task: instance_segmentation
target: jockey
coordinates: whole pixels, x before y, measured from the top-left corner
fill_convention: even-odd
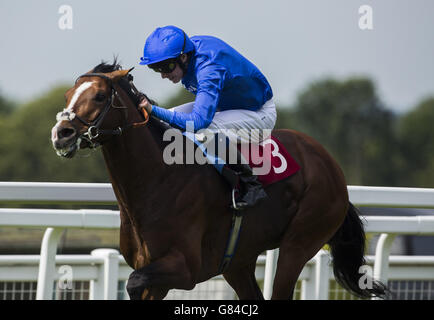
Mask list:
[[[270,131],[274,128],[276,117],[276,111],[271,87],[266,79],[259,69],[234,49],[220,39],[210,36],[198,36],[188,37],[184,31],[174,26],[167,26],[157,29],[147,38],[140,64],[146,65],[174,83],[182,82],[185,88],[196,96],[195,101],[170,109],[165,109],[151,104],[146,98],[142,99],[139,106],[145,108],[149,114],[166,122],[172,126],[183,130],[187,130],[187,122],[193,123],[194,131],[205,128],[216,132],[230,129],[237,132],[248,132],[236,138],[241,142],[258,142],[268,137],[259,137],[257,133],[264,128]],[[233,187],[233,208],[240,210],[254,205],[267,196],[261,184],[253,174],[251,168],[246,164],[238,164],[226,163],[221,173]]]

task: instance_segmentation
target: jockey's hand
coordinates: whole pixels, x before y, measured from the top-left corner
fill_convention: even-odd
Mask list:
[[[139,108],[145,108],[145,110],[146,110],[148,114],[150,114],[152,110],[152,106],[150,102],[148,101],[146,97],[143,96],[139,104]]]

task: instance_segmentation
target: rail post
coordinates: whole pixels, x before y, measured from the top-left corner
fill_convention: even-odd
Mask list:
[[[271,299],[273,287],[273,283],[276,271],[278,257],[279,255],[279,249],[276,249],[272,250],[268,250],[266,254],[266,259],[264,275],[264,298],[267,300]]]
[[[315,257],[315,300],[327,300],[329,292],[329,285],[330,263],[330,257],[327,251],[323,250],[320,250]]]
[[[55,260],[57,249],[58,241],[64,229],[56,228],[47,228],[44,234],[41,246],[40,257],[40,261],[39,265],[37,286],[36,299],[39,300],[51,300],[53,296],[53,286],[55,275]]]
[[[381,280],[386,286],[388,281],[389,258],[392,244],[396,236],[395,234],[382,233],[380,236],[376,246],[374,268],[374,279]],[[373,300],[380,299],[374,297]]]
[[[98,273],[98,279],[91,282],[90,299],[95,300],[116,300],[117,298],[118,281],[119,271],[119,251],[112,249],[96,249],[91,252],[91,256],[99,257],[103,259],[103,263]]]
[[[301,291],[301,300],[328,300],[329,290],[330,260],[331,262],[330,256],[328,252],[324,250],[320,250],[313,259],[314,263],[313,266],[309,266],[309,278],[303,281]]]

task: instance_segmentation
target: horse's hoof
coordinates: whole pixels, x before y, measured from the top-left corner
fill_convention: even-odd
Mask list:
[[[127,291],[130,298],[130,300],[141,300],[141,294],[143,291],[143,287],[141,286],[133,286],[128,283],[127,286]]]
[[[140,274],[136,271],[135,271],[130,275],[126,288],[128,293],[131,300],[142,300],[142,295],[145,290],[147,286],[147,277],[142,274]]]

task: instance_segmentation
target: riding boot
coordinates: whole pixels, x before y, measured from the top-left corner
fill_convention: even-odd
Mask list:
[[[222,175],[229,183],[233,187],[232,196],[232,201],[231,208],[237,210],[243,210],[247,208],[255,206],[259,201],[267,197],[262,185],[258,180],[257,176],[253,175],[252,170],[247,164],[226,164],[222,170]]]

